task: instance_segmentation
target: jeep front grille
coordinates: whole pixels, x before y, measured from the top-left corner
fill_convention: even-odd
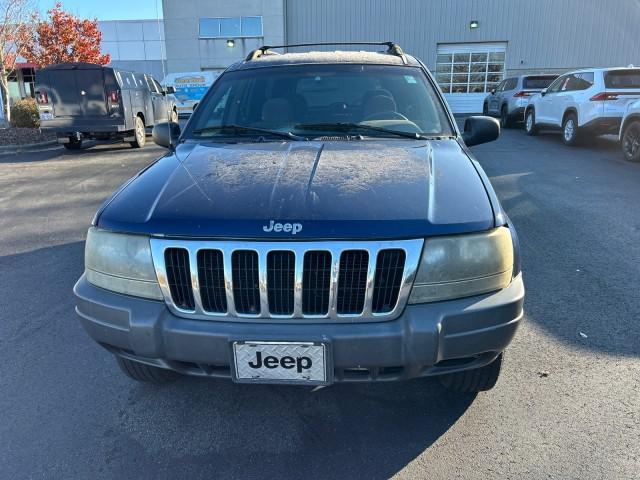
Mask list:
[[[330,289],[331,267],[331,253],[327,251],[307,251],[304,256],[302,297],[303,306],[302,311],[304,315],[325,315],[328,311],[329,307]]]
[[[178,316],[215,320],[262,321],[273,319],[284,322],[300,319],[314,319],[318,321],[380,321],[397,317],[406,303],[421,255],[423,240],[364,242],[248,242],[172,240],[151,238],[151,243],[156,272],[167,306]]]
[[[222,254],[219,250],[200,250],[198,253],[198,278],[199,282],[202,306],[205,311],[215,313],[225,313],[227,310],[227,304],[224,277],[224,270]],[[167,251],[173,250],[168,248],[165,252],[165,257]],[[168,277],[170,272],[167,272]]]
[[[338,278],[337,309],[338,313],[355,314],[362,312],[364,306],[367,276],[369,261],[368,252],[361,250],[351,250],[342,252],[340,259],[340,272]]]
[[[405,254],[403,250],[395,249],[384,250],[379,252],[376,264],[376,269],[373,299],[373,311],[382,313],[391,311],[395,304],[398,294],[405,262]]]
[[[189,252],[181,248],[167,249],[164,254],[164,258],[166,267],[169,288],[173,301],[179,308],[187,310],[193,309],[195,305],[191,285],[191,276],[189,262]]]
[[[258,269],[258,255],[256,251],[242,250],[237,250],[232,253],[232,272],[233,298],[236,312],[240,314],[259,314],[261,309],[260,302],[259,280]]]

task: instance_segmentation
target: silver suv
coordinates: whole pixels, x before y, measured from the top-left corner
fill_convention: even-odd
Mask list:
[[[529,102],[530,97],[548,87],[557,77],[557,75],[547,74],[549,75],[528,75],[508,78],[502,81],[495,90],[494,88],[484,101],[483,110],[483,115],[499,116],[502,128],[509,128],[513,126],[515,122],[524,120],[524,112]]]

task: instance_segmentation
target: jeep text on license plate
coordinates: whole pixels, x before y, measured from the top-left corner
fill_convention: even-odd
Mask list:
[[[271,382],[310,383],[323,383],[327,382],[326,367],[326,350],[324,344],[305,343],[265,342],[233,342],[233,352],[235,371],[235,380],[243,382],[267,383]]]

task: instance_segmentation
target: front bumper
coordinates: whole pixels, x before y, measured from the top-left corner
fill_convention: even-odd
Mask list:
[[[76,309],[84,328],[93,339],[115,354],[137,361],[191,375],[231,378],[231,341],[325,342],[328,346],[330,366],[333,371],[333,381],[360,381],[395,380],[434,375],[480,367],[491,362],[512,340],[523,316],[524,289],[522,276],[518,275],[506,289],[494,293],[450,301],[408,306],[398,318],[387,322],[342,324],[301,322],[296,324],[230,322],[186,319],[173,315],[162,302],[131,297],[107,291],[89,284],[83,275],[74,287],[77,302]]]
[[[44,119],[40,121],[40,128],[43,130],[60,134],[72,134],[79,132],[84,134],[97,133],[120,133],[126,131],[125,120],[121,117],[86,118],[81,116],[79,117],[58,117],[46,120]]]

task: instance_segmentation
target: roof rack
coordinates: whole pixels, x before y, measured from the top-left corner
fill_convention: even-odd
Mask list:
[[[244,61],[251,61],[265,55],[278,55],[278,53],[271,50],[271,49],[282,48],[305,47],[314,46],[328,46],[351,45],[385,46],[388,48],[385,53],[400,57],[405,65],[408,64],[406,57],[401,47],[397,44],[393,42],[388,41],[386,42],[337,42],[315,43],[292,44],[286,45],[262,46],[250,52]]]

